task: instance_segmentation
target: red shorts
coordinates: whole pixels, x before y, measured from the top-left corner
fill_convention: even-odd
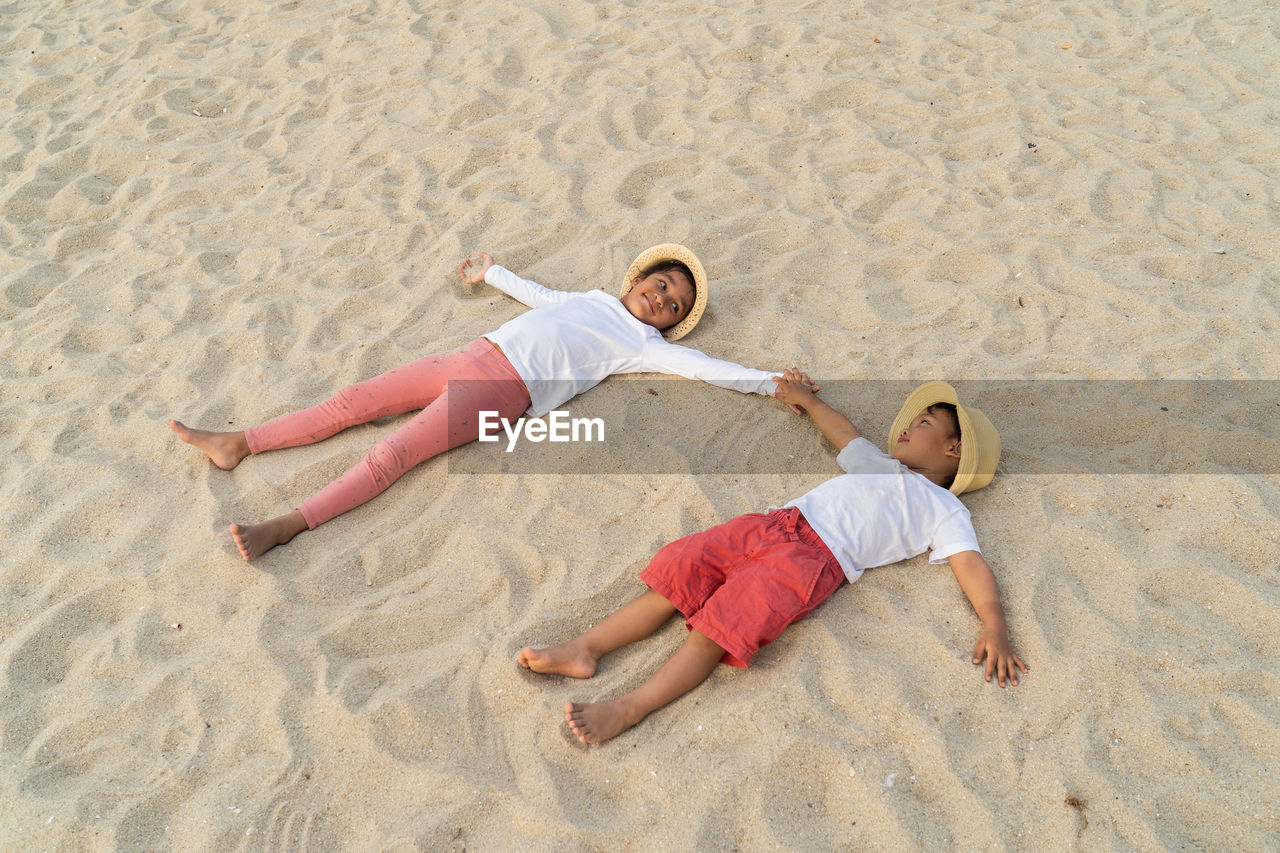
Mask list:
[[[833,554],[795,507],[761,514],[749,514],[676,541],[659,550],[639,578],[664,597],[686,616],[688,628],[702,633],[727,651],[721,662],[744,669],[758,649],[776,639],[787,626],[805,617],[847,579]]]

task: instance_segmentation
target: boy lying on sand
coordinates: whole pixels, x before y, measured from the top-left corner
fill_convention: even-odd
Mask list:
[[[896,562],[930,550],[930,563],[947,561],[984,625],[973,652],[974,665],[986,660],[985,679],[1016,685],[1027,668],[1012,650],[994,573],[980,554],[968,511],[956,496],[990,483],[1001,451],[997,431],[979,410],[961,406],[951,385],[929,382],[911,392],[890,432],[890,456],[877,450],[846,418],[818,398],[803,375],[792,368],[776,379],[776,397],[805,411],[839,452],[836,460],[847,473],[768,513],[745,515],[663,547],[640,576],[650,589],[571,641],[543,649],[523,648],[518,663],[535,672],[589,679],[602,655],[653,634],[679,609],[690,632],[682,646],[638,689],[606,702],[565,704],[566,721],[582,742],[593,743],[611,739],[703,682],[720,662],[745,669],[755,652],[830,596],[846,580],[855,581],[865,569]]]

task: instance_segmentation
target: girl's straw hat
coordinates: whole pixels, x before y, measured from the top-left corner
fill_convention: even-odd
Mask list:
[[[961,454],[956,477],[949,490],[957,495],[989,485],[995,473],[1001,450],[1001,442],[997,431],[989,419],[978,409],[961,405],[953,387],[942,381],[932,381],[921,385],[911,392],[894,421],[889,434],[888,449],[892,455],[898,437],[922,411],[937,403],[949,403],[955,406],[961,433]]]
[[[687,266],[693,275],[693,282],[695,293],[694,304],[685,318],[679,323],[663,332],[663,337],[669,341],[675,341],[687,334],[696,326],[704,312],[707,302],[707,280],[705,272],[700,262],[694,253],[683,245],[670,243],[653,246],[641,253],[631,264],[626,273],[619,296],[624,296],[633,288],[633,283],[646,270],[661,262],[670,261],[677,261]]]

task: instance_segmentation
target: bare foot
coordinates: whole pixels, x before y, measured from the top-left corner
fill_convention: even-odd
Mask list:
[[[257,524],[250,525],[230,524],[229,530],[241,555],[246,561],[250,561],[276,546],[286,544],[299,533],[307,529],[307,523],[299,511],[294,512]]]
[[[631,719],[631,715],[621,700],[614,700],[598,703],[582,703],[566,702],[564,707],[566,721],[582,743],[599,743],[616,736],[637,723],[640,719]]]
[[[517,660],[520,665],[535,672],[545,674],[557,674],[577,678],[590,678],[596,671],[598,660],[579,647],[575,640],[542,649],[533,649],[527,646],[518,653]]]
[[[193,429],[186,426],[179,421],[171,419],[165,422],[178,435],[180,439],[204,452],[216,466],[224,470],[230,470],[236,467],[250,452],[243,432],[217,432]]]

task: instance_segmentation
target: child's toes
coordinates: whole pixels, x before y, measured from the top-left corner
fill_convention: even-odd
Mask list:
[[[573,731],[580,736],[584,735],[586,728],[586,722],[583,717],[582,706],[576,703],[570,702],[566,702],[565,707],[565,717],[568,724]]]

